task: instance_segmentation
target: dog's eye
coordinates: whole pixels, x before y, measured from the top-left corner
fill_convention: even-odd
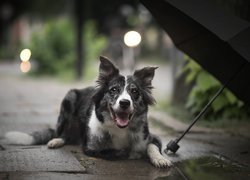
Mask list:
[[[110,89],[110,92],[113,93],[118,92],[118,88],[114,87]]]
[[[139,92],[138,91],[136,88],[132,88],[134,89],[131,89],[131,93],[135,95],[138,95]]]
[[[139,92],[137,88],[132,88],[130,91],[131,96],[136,100],[139,98]]]

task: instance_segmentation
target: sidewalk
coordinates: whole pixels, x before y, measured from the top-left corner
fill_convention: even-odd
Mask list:
[[[183,162],[188,159],[199,158],[205,156],[216,156],[231,161],[243,166],[249,166],[250,162],[250,143],[249,139],[238,137],[234,137],[217,131],[197,127],[179,143],[181,147],[176,155],[165,155],[177,165],[169,169],[158,169],[153,167],[146,159],[136,160],[109,161],[85,156],[82,151],[78,146],[66,146],[62,148],[54,150],[50,150],[45,146],[13,146],[4,144],[1,138],[6,132],[14,130],[25,132],[32,132],[36,130],[40,130],[46,127],[54,127],[56,122],[61,100],[70,88],[83,88],[82,83],[76,83],[66,84],[50,79],[34,79],[13,73],[8,74],[0,63],[0,146],[0,179],[98,179],[155,179],[161,177],[167,177],[174,179],[186,179],[181,167]],[[165,148],[170,139],[174,139],[187,125],[176,121],[171,117],[162,113],[156,112],[150,112],[150,128],[152,132],[159,135],[163,141],[163,148]],[[250,178],[250,173],[244,172],[241,179]],[[14,65],[11,69],[15,69]]]

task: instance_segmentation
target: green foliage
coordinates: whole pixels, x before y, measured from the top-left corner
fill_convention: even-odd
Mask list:
[[[37,67],[34,73],[40,75],[58,75],[62,77],[67,76],[73,76],[75,67],[76,56],[75,47],[75,42],[76,36],[73,22],[66,18],[60,18],[62,19],[52,20],[46,23],[44,28],[42,31],[33,33],[32,38],[30,43],[30,47],[32,52],[32,58],[37,62]],[[87,66],[91,64],[91,60],[96,59],[104,48],[106,44],[106,38],[97,34],[95,22],[90,21],[85,24],[83,35],[84,37],[84,47],[86,48],[84,52],[85,58],[85,65]]]
[[[193,114],[198,114],[201,110],[209,101],[215,94],[221,86],[221,83],[211,75],[204,70],[195,62],[188,57],[186,57],[187,63],[182,71],[187,72],[186,83],[194,83],[195,84],[190,93],[186,105],[186,107],[190,109]],[[206,115],[207,119],[229,118],[230,119],[243,119],[249,117],[250,113],[250,108],[241,101],[232,93],[226,88],[222,93],[213,103],[209,111]]]
[[[2,61],[14,59],[14,54],[16,53],[13,52],[14,50],[8,47],[5,47],[1,46],[0,49],[0,61]]]
[[[98,68],[96,68],[96,63],[98,62],[99,64],[99,61],[96,61],[97,57],[98,59],[99,57],[106,46],[107,44],[107,40],[105,36],[98,34],[96,29],[96,25],[94,21],[89,21],[85,24],[84,31],[84,44],[86,49],[85,50],[85,55],[86,61],[85,66],[88,68],[85,68],[85,79],[94,79],[98,71]]]
[[[33,33],[30,46],[31,44],[32,58],[36,61],[38,66],[35,73],[40,74],[54,75],[73,67],[75,57],[74,52],[73,30],[71,22],[66,19],[61,19],[50,21],[46,23],[44,28],[41,32],[37,32]]]

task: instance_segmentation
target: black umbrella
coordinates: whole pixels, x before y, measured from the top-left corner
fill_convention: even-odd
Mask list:
[[[139,0],[152,14],[172,39],[177,48],[178,48],[190,56],[204,68],[212,74],[224,84],[244,63],[245,66],[235,79],[226,86],[239,98],[250,105],[250,24],[246,21],[224,11],[217,6],[216,5],[214,0]]]
[[[250,24],[246,21],[225,12],[217,6],[214,0],[205,1],[199,0],[159,0],[155,1],[151,0],[140,0],[143,5],[146,6],[160,24],[165,30],[171,38],[176,46],[195,60],[204,68],[215,76],[219,80],[224,84],[217,93],[198,115],[187,129],[180,137],[173,141],[170,141],[166,150],[169,150],[175,153],[179,147],[178,143],[181,139],[189,130],[192,126],[202,115],[216,98],[223,90],[227,86],[234,94],[245,102],[250,104]]]

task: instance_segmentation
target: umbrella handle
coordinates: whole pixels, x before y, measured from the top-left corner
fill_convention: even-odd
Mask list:
[[[211,105],[215,100],[223,91],[228,84],[238,75],[245,66],[247,62],[245,61],[239,68],[220,88],[213,97],[205,106],[195,118],[185,131],[180,135],[181,136],[175,139],[176,140],[171,140],[167,145],[165,150],[163,151],[167,154],[168,151],[171,151],[172,153],[176,153],[179,148],[178,142],[185,136],[185,134],[189,132],[189,131],[192,127],[195,124]]]

